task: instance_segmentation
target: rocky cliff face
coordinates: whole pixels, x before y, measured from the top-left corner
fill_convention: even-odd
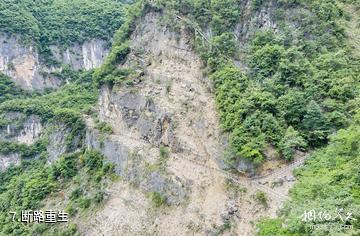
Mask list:
[[[202,62],[191,48],[191,37],[184,27],[177,33],[171,31],[161,23],[161,13],[149,12],[141,21],[131,38],[131,51],[126,60],[119,68],[131,68],[142,73],[130,83],[124,83],[111,88],[103,86],[99,100],[98,113],[99,120],[111,126],[113,131],[111,135],[104,135],[97,129],[94,120],[87,118],[87,126],[86,143],[88,147],[99,150],[108,161],[116,164],[116,173],[120,175],[122,180],[108,189],[109,198],[103,209],[97,212],[90,223],[79,220],[79,231],[85,235],[218,235],[231,225],[230,235],[254,235],[252,222],[264,216],[274,216],[283,200],[276,195],[268,197],[269,206],[265,207],[254,199],[260,185],[246,181],[242,182],[230,177],[221,168],[227,167],[222,161],[227,140],[220,131],[211,82],[202,74]],[[168,207],[157,209],[154,205],[150,193],[157,193],[165,202]],[[238,169],[249,169],[248,163],[239,163]],[[170,152],[164,157],[164,148]]]
[[[243,46],[250,41],[249,39],[259,30],[267,29],[272,30],[275,32],[278,30],[277,22],[274,20],[276,12],[277,7],[276,2],[272,1],[264,2],[258,9],[254,9],[252,1],[244,1],[244,7],[242,17],[239,21],[235,28],[234,32],[241,46]]]
[[[6,155],[0,154],[0,171],[3,171],[11,166],[15,166],[20,165],[21,161],[19,154],[15,153],[11,153]]]
[[[0,130],[0,141],[13,141],[29,145],[33,144],[40,136],[43,129],[40,118],[35,115],[27,116],[23,114],[16,112],[10,112],[5,115],[5,119],[13,121],[12,123],[7,125]]]
[[[175,159],[184,156],[191,159],[205,158],[206,150],[198,150],[200,143],[208,143],[215,158],[219,158],[220,148],[218,141],[217,119],[214,104],[207,108],[212,98],[205,84],[201,79],[200,60],[191,50],[189,43],[189,35],[183,32],[183,38],[177,41],[177,35],[158,26],[159,15],[149,14],[133,37],[132,53],[128,57],[127,62],[121,66],[143,71],[143,75],[133,81],[134,86],[117,86],[111,89],[107,87],[102,88],[99,103],[99,114],[100,120],[109,123],[113,129],[113,134],[102,140],[99,132],[93,129],[93,124],[88,120],[87,146],[101,151],[109,161],[116,163],[116,172],[133,184],[148,192],[157,192],[164,196],[169,205],[178,204],[184,201],[189,186],[184,185],[188,180],[168,171],[166,163],[160,159],[159,149],[166,146],[172,154],[170,156]],[[208,109],[212,111],[207,115]],[[165,160],[171,163],[175,161]],[[209,129],[210,125],[214,129]]]
[[[48,123],[42,124],[40,117],[35,115],[28,115],[17,112],[7,112],[3,118],[12,122],[0,128],[0,141],[8,141],[29,146],[35,144],[35,142],[44,137],[47,137],[49,142],[47,147],[48,157],[48,162],[51,163],[55,161],[63,154],[67,152],[69,148],[66,145],[66,140],[71,130],[65,125],[61,123],[54,124],[52,123]],[[13,152],[6,155],[0,155],[0,169],[4,170],[12,164],[17,165],[21,163],[21,155],[17,152]],[[72,143],[72,147],[76,148],[80,141],[80,137],[75,137]]]
[[[41,122],[39,117],[34,115],[27,116],[23,114],[16,112],[7,112],[4,118],[11,121],[11,124],[6,125],[0,129],[0,141],[13,141],[17,143],[29,145],[34,144],[40,137],[42,133],[43,129]],[[6,169],[12,165],[19,165],[21,162],[21,157],[19,153],[15,152],[11,153],[5,154],[0,154],[0,172]]]
[[[60,156],[68,151],[70,151],[68,147],[66,145],[66,140],[68,136],[71,131],[67,126],[61,123],[56,123],[58,124],[47,124],[49,143],[47,147],[48,157],[48,162],[51,163],[55,162]],[[74,138],[72,145],[76,148],[79,142],[80,137],[79,136]]]
[[[0,72],[12,78],[17,85],[27,90],[42,90],[46,88],[55,88],[64,83],[50,73],[61,70],[61,67],[53,67],[49,68],[41,64],[40,56],[36,47],[32,45],[24,45],[21,41],[19,37],[13,36],[9,36],[5,34],[0,34]],[[95,68],[101,65],[108,51],[105,46],[105,41],[95,39],[81,44],[75,44],[64,51],[60,50],[58,46],[51,46],[51,51],[56,60],[60,63],[69,65],[75,70],[86,69],[86,70]]]
[[[56,46],[50,46],[51,50],[55,58],[59,61],[65,64],[69,65],[75,70],[85,69],[86,70],[93,69],[98,67],[102,64],[104,59],[108,52],[108,50],[106,47],[106,42],[102,40],[94,39],[81,44],[75,43],[73,46],[65,50],[61,50]]]
[[[258,189],[248,182],[236,181],[222,169],[227,165],[222,161],[228,137],[221,133],[211,82],[204,75],[201,60],[192,49],[191,43],[192,37],[187,31],[185,27],[176,32],[171,31],[161,23],[162,13],[149,12],[145,15],[131,37],[131,51],[124,62],[118,68],[130,68],[139,72],[137,78],[112,87],[102,86],[97,111],[99,120],[108,124],[112,129],[112,134],[105,134],[98,130],[96,121],[91,116],[86,117],[86,130],[85,145],[89,148],[99,150],[105,157],[107,162],[116,163],[115,170],[122,180],[115,183],[107,190],[108,201],[90,220],[76,219],[81,235],[218,235],[231,225],[230,233],[234,235],[254,235],[252,222],[263,216],[274,216],[281,202],[276,196],[269,197],[269,208],[254,200]],[[59,86],[62,82],[50,74],[62,68],[47,68],[41,64],[36,48],[22,45],[17,38],[3,35],[0,39],[0,70],[13,78],[16,83],[27,89],[40,89]],[[8,113],[6,119],[15,121],[0,130],[0,140],[9,140],[31,145],[45,134],[49,141],[47,149],[49,163],[54,162],[61,155],[69,151],[66,143],[70,130],[63,124],[41,124],[39,117],[15,113]],[[101,65],[106,54],[105,43],[99,40],[92,40],[81,45],[77,43],[65,50],[52,45],[51,50],[54,56],[59,62],[69,65],[75,70],[96,68]],[[249,29],[265,27],[276,29],[268,12],[260,10],[252,21],[243,21],[237,26],[236,33],[240,43],[253,33]],[[18,152],[0,156],[0,170],[22,163]],[[252,163],[241,162],[237,164],[238,170],[245,171],[253,168]],[[154,202],[165,204],[161,209],[154,207]]]
[[[16,84],[25,89],[37,89],[49,87],[55,87],[61,82],[51,79],[47,79],[43,78],[40,74],[40,69],[39,56],[36,49],[32,46],[25,46],[21,45],[17,37],[7,37],[4,33],[0,37],[0,72],[11,77],[15,82]]]
[[[102,88],[99,104],[99,119],[111,125],[114,133],[105,138],[95,129],[92,120],[88,118],[87,146],[100,150],[109,160],[117,164],[116,170],[126,181],[114,185],[111,190],[112,194],[104,209],[95,216],[101,223],[93,228],[81,227],[82,233],[89,235],[113,235],[117,232],[126,235],[141,235],[146,233],[164,235],[185,235],[192,232],[189,226],[199,227],[203,231],[215,231],[224,224],[220,214],[227,210],[231,202],[224,188],[224,177],[219,173],[203,168],[195,163],[216,167],[222,156],[222,143],[213,96],[207,79],[202,76],[200,60],[191,49],[190,36],[183,28],[180,33],[173,33],[159,23],[160,15],[156,13],[148,13],[132,37],[132,51],[124,64],[119,66],[132,68],[143,71],[144,75],[134,80],[131,86],[116,86],[111,89],[106,87]],[[172,210],[163,213],[150,210],[153,206],[146,194],[156,192],[166,200],[166,204],[173,206]],[[170,152],[168,157],[164,159],[160,152],[161,147],[167,148]],[[138,187],[135,191],[128,187],[129,183]],[[114,219],[111,223],[104,219],[109,218]]]

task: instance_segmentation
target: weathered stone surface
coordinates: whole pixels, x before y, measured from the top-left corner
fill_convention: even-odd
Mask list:
[[[277,30],[277,25],[273,18],[277,9],[275,2],[269,1],[256,11],[253,10],[252,3],[251,1],[244,1],[244,16],[248,19],[245,21],[239,21],[235,28],[234,32],[240,44],[243,44],[249,42],[249,40],[257,31],[267,29],[275,31]]]
[[[110,106],[114,114],[121,114],[121,117],[117,117],[117,119],[122,119],[129,128],[135,128],[141,136],[141,138],[157,146],[162,145],[171,147],[175,150],[179,150],[179,146],[173,133],[174,129],[172,118],[170,113],[163,112],[156,105],[152,99],[147,98],[140,94],[132,92],[121,92],[111,93],[108,89],[104,89],[102,97],[100,104],[105,105],[100,107],[100,114],[106,116],[110,113]],[[113,111],[114,108],[117,112]]]
[[[98,150],[106,157],[106,161],[116,164],[115,167],[115,172],[133,185],[139,187],[143,190],[149,192],[157,192],[166,198],[167,204],[171,205],[180,203],[184,198],[186,194],[186,190],[184,188],[182,183],[178,180],[173,180],[164,173],[160,173],[156,170],[151,171],[146,164],[148,160],[146,156],[131,148],[124,143],[116,140],[116,136],[112,137],[112,136],[102,139],[100,133],[96,130],[89,128],[86,134],[86,147]]]
[[[15,138],[18,142],[28,144],[28,145],[32,144],[40,137],[42,129],[43,129],[41,123],[40,119],[38,116],[32,115],[28,117],[28,118],[23,124],[23,128],[15,137]]]
[[[48,158],[48,162],[52,163],[56,161],[62,154],[66,153],[67,149],[65,142],[68,135],[70,131],[71,130],[64,125],[62,124],[58,124],[52,127],[52,131],[50,131],[49,138],[49,145],[47,146]]]
[[[5,34],[0,34],[0,72],[12,78],[16,84],[24,89],[37,89],[52,88],[56,87],[60,85],[60,81],[54,78],[50,78],[44,77],[41,73],[41,67],[38,52],[34,46],[21,44],[19,38],[12,36],[10,37]]]
[[[107,139],[102,141],[100,139],[100,135],[98,131],[91,129],[87,129],[86,135],[85,142],[88,148],[96,149],[102,153],[106,157],[106,161],[108,161],[116,164],[115,169],[116,173],[124,177],[127,168],[130,152],[129,148],[122,144],[118,142]]]
[[[151,173],[147,176],[146,180],[141,183],[141,187],[147,191],[157,192],[160,193],[166,197],[166,201],[168,205],[175,205],[180,204],[183,199],[184,199],[186,195],[186,191],[183,186],[182,188],[182,183],[180,182],[175,181],[166,176],[165,176],[156,171]]]
[[[250,175],[253,175],[255,172],[255,167],[253,163],[249,160],[243,159],[245,158],[239,158],[236,165],[236,169],[240,172],[246,173]]]
[[[0,171],[3,171],[12,165],[20,165],[21,161],[19,154],[15,153],[11,153],[6,155],[0,154]]]
[[[42,90],[46,88],[55,88],[59,86],[64,82],[50,74],[53,72],[61,71],[62,67],[47,67],[41,63],[40,56],[36,47],[31,43],[24,45],[18,36],[9,36],[3,32],[0,36],[0,72],[12,78],[15,83],[22,88],[28,90]],[[94,39],[81,44],[76,43],[65,51],[61,51],[58,46],[50,46],[51,51],[55,59],[61,64],[69,64],[74,70],[85,69],[87,70],[99,67],[103,63],[104,59],[108,52],[105,41]]]
[[[106,42],[102,40],[94,39],[81,44],[75,43],[74,45],[64,51],[60,50],[58,46],[49,46],[55,58],[62,63],[70,65],[73,69],[77,70],[82,69],[87,69],[85,70],[93,69],[99,67],[103,63],[104,59],[108,52],[108,50],[105,46]]]
[[[11,120],[13,122],[5,126],[0,132],[0,140],[13,141],[30,145],[34,143],[40,136],[43,129],[41,122],[40,117],[33,115],[27,116],[23,114],[16,112],[10,112],[5,115],[5,119]]]

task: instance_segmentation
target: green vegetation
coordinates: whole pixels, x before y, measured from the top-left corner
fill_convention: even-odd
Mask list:
[[[267,236],[271,235],[282,236],[302,236],[302,234],[294,233],[293,233],[286,229],[282,228],[282,225],[283,221],[279,219],[267,219],[258,223],[257,227],[262,229],[257,233],[257,236]]]
[[[26,92],[17,87],[13,81],[12,81],[6,76],[0,73],[0,103],[5,102],[3,101],[9,100],[15,98],[23,98],[27,96]]]
[[[4,114],[0,114],[0,128],[2,129],[6,129],[6,126],[10,124],[12,125],[12,126],[15,130],[19,130],[22,128],[25,121],[27,117],[25,116],[27,115],[22,114],[18,117],[14,117],[10,118],[8,115],[10,114],[6,114],[2,113]]]
[[[167,147],[161,146],[159,149],[159,153],[160,155],[157,160],[153,163],[151,164],[147,162],[145,163],[146,167],[146,169],[149,173],[157,171],[159,171],[162,173],[166,173],[166,169],[168,158],[169,160],[170,153],[169,149]]]
[[[266,193],[259,191],[258,190],[255,194],[255,199],[264,206],[267,207],[268,205],[268,203]]]
[[[1,77],[1,92],[0,114],[0,127],[10,124],[15,125],[19,131],[22,123],[28,115],[38,115],[41,119],[42,124],[48,127],[38,140],[32,145],[28,145],[7,141],[0,142],[0,154],[6,154],[15,153],[19,154],[22,160],[21,166],[11,167],[5,171],[0,173],[0,210],[5,213],[0,216],[0,235],[30,235],[34,234],[49,235],[73,235],[76,230],[76,226],[71,225],[66,229],[45,224],[23,224],[19,222],[12,222],[9,212],[14,211],[19,215],[21,210],[32,210],[43,209],[44,199],[50,196],[52,198],[56,197],[56,193],[62,192],[70,186],[76,186],[81,189],[84,196],[78,199],[72,199],[63,209],[68,209],[70,214],[74,215],[101,202],[104,198],[103,188],[114,169],[112,165],[103,163],[103,159],[98,153],[87,151],[67,154],[59,158],[59,160],[51,165],[47,164],[48,133],[52,133],[51,126],[58,124],[65,125],[70,131],[65,140],[67,151],[75,150],[82,148],[85,131],[84,114],[90,114],[98,99],[98,92],[92,85],[92,71],[86,72],[75,72],[65,68],[61,76],[71,77],[71,82],[55,91],[49,90],[42,94],[34,93],[26,93],[19,89],[5,77]],[[18,112],[22,114],[17,120],[9,120],[6,115],[10,112]],[[86,182],[86,186],[79,184]]]
[[[102,193],[107,176],[113,172],[113,168],[103,162],[103,157],[97,152],[90,150],[84,151],[65,155],[61,157],[52,165],[46,164],[46,157],[42,157],[37,160],[23,161],[21,166],[8,168],[5,172],[0,172],[0,182],[2,183],[0,189],[0,211],[6,214],[1,214],[0,233],[4,235],[32,235],[40,230],[39,226],[35,224],[23,224],[19,222],[11,222],[11,216],[7,213],[14,211],[19,215],[21,210],[28,209],[36,210],[44,208],[44,199],[50,195],[57,196],[54,194],[72,186],[77,186],[73,192],[64,192],[69,195],[70,201],[67,205],[66,209],[73,215],[79,210],[91,207],[91,205],[100,203],[103,199]],[[42,233],[46,232],[48,236],[52,234],[60,229],[54,229],[50,226],[46,224],[46,228],[42,228]],[[74,232],[74,225],[71,227]],[[102,178],[99,182],[99,177]]]
[[[160,154],[160,158],[162,159],[166,159],[165,160],[169,158],[169,151],[167,147],[163,146],[162,145],[159,149]]]
[[[95,128],[99,130],[101,134],[112,134],[113,132],[112,127],[108,124],[105,122],[99,122],[97,123]]]
[[[61,199],[57,199],[64,204],[63,208],[67,210],[72,217],[81,212],[90,210],[105,199],[104,188],[114,172],[114,164],[105,163],[103,158],[98,152],[89,150],[64,155],[51,165],[47,163],[47,154],[46,150],[48,143],[47,135],[42,134],[41,138],[34,144],[29,146],[8,141],[0,143],[0,154],[18,153],[23,160],[20,166],[13,166],[0,173],[0,210],[5,213],[0,216],[0,235],[76,235],[76,225],[71,224],[66,227],[36,224],[23,224],[19,222],[12,222],[9,212],[14,211],[19,215],[21,210],[28,209],[34,210],[43,208],[46,202],[64,195],[70,200],[66,203]],[[49,90],[42,94],[24,92],[18,88],[6,76],[0,75],[0,126],[3,127],[8,124],[16,124],[5,117],[8,112],[19,112],[23,115],[15,122],[20,124],[28,115],[39,115],[42,123],[48,125],[63,124],[72,131],[66,138],[67,151],[82,148],[85,131],[84,114],[90,115],[98,99],[98,86],[103,84],[112,85],[127,79],[133,75],[133,70],[115,70],[115,65],[123,60],[131,48],[125,43],[135,25],[135,19],[138,15],[130,9],[128,13],[128,20],[115,36],[111,52],[104,65],[93,76],[93,71],[85,72],[76,72],[67,67],[54,75],[63,78],[71,78],[71,82],[55,91]],[[49,45],[55,44],[60,45],[64,48],[75,42],[82,42],[91,38],[97,38],[108,40],[113,36],[113,32],[123,23],[123,5],[119,1],[89,0],[65,1],[60,0],[40,1],[22,1],[12,2],[0,0],[0,31],[21,35],[24,42],[34,41],[42,54],[44,62],[50,64],[54,63],[50,57]],[[165,204],[165,198],[156,193],[150,195],[157,207]],[[100,121],[96,127],[104,134],[110,134],[113,130],[106,124]],[[169,151],[161,149],[161,155],[163,159],[167,157]],[[70,147],[76,143],[77,147]]]
[[[44,57],[44,63],[53,63],[50,52],[49,45],[58,45],[64,48],[77,42],[81,43],[87,40],[95,38],[102,39],[109,41],[112,37],[114,33],[121,25],[123,21],[123,14],[124,4],[116,0],[22,0],[16,1],[0,0],[0,31],[20,35],[25,42],[34,41],[38,46],[39,50]]]
[[[154,205],[154,206],[158,208],[166,204],[166,197],[162,196],[160,193],[156,192],[150,192],[149,191],[148,196]]]
[[[360,232],[360,181],[359,177],[360,165],[360,143],[359,139],[360,131],[360,115],[358,115],[355,121],[349,128],[340,130],[336,135],[331,136],[329,145],[313,154],[304,167],[297,171],[297,175],[299,180],[291,192],[291,199],[286,205],[282,212],[281,218],[273,220],[268,219],[261,222],[258,226],[260,230],[259,235],[268,235],[267,232],[273,232],[273,235],[358,235]],[[303,222],[301,219],[306,210],[308,212],[314,209],[317,213],[321,212],[332,215],[331,221],[319,220],[314,221],[310,220]],[[337,227],[345,224],[352,225],[353,230],[342,230]],[[338,209],[344,209],[343,216],[344,222],[337,216]],[[356,220],[345,220],[347,212],[353,213],[351,217]],[[326,226],[322,228],[312,229],[311,224],[319,227]],[[279,222],[286,222],[283,227]],[[330,224],[334,227],[325,227]]]
[[[19,154],[21,158],[25,159],[28,158],[32,158],[43,154],[46,150],[48,143],[47,139],[44,138],[37,141],[32,145],[29,146],[25,144],[21,144],[13,142],[8,141],[4,141],[0,142],[0,154],[4,154],[17,153]]]
[[[286,131],[284,136],[281,140],[279,144],[279,147],[285,159],[290,160],[292,159],[295,150],[298,150],[306,147],[306,143],[302,137],[299,134],[292,126],[289,126]]]
[[[145,12],[149,6],[146,2],[140,0],[135,3],[129,8],[125,12],[126,20],[119,29],[115,32],[110,52],[102,66],[94,72],[93,77],[94,83],[96,87],[100,87],[100,86],[105,84],[109,86],[125,81],[128,77],[134,74],[134,71],[130,69],[121,69],[117,68],[117,65],[123,62],[127,55],[130,51],[129,38],[131,34],[136,28],[136,23],[139,19]]]
[[[230,134],[230,145],[233,155],[229,158],[229,162],[236,162],[238,158],[246,158],[260,164],[264,159],[264,152],[270,144],[285,158],[291,160],[296,149],[316,148],[327,144],[329,135],[339,129],[347,126],[357,106],[356,99],[359,89],[359,59],[352,55],[348,46],[342,23],[345,19],[340,3],[335,0],[321,1],[278,1],[276,7],[281,10],[291,12],[287,18],[278,11],[275,17],[279,28],[276,33],[269,29],[259,30],[251,39],[242,62],[248,65],[248,70],[242,71],[233,64],[237,53],[236,40],[232,31],[240,18],[244,7],[241,2],[231,1],[189,1],[185,3],[174,0],[170,2],[160,1],[157,6],[172,9],[177,15],[185,15],[189,20],[185,21],[191,31],[199,31],[199,27],[210,25],[213,31],[213,36],[207,40],[200,34],[195,32],[194,45],[206,65],[210,79],[214,81],[217,106],[219,110],[222,128]],[[267,4],[263,1],[252,1],[252,7],[254,12]],[[296,24],[296,29],[291,27]]]
[[[19,112],[29,115],[33,114],[38,115],[41,117],[43,123],[49,122],[54,123],[58,122],[65,125],[71,129],[71,133],[67,138],[66,145],[70,147],[74,138],[77,137],[83,137],[85,125],[81,114],[90,113],[97,100],[98,92],[92,87],[91,80],[91,72],[79,73],[77,78],[73,78],[74,82],[64,86],[57,91],[53,91],[43,95],[36,95],[23,99],[17,99],[7,100],[0,104],[0,112],[5,113],[10,111]],[[0,122],[1,123],[6,123],[6,121]]]
[[[158,1],[157,7],[173,11],[173,15],[164,19],[176,19],[175,14],[189,18],[185,23],[190,31],[194,31],[194,44],[197,51],[207,66],[207,73],[215,85],[216,100],[223,129],[230,134],[230,144],[233,155],[230,159],[235,162],[238,158],[248,158],[259,164],[263,161],[265,148],[271,143],[286,160],[292,159],[296,149],[318,148],[327,145],[331,137],[330,146],[324,149],[320,149],[299,173],[300,181],[292,193],[293,198],[285,209],[281,218],[264,220],[258,224],[259,230],[258,235],[337,235],[341,233],[329,228],[325,230],[310,230],[309,225],[314,223],[304,224],[299,218],[305,210],[322,209],[334,212],[335,208],[350,209],[357,220],[352,222],[355,230],[345,232],[357,236],[359,217],[359,183],[358,179],[359,165],[358,135],[359,125],[353,125],[345,131],[343,129],[353,122],[353,117],[359,106],[358,100],[360,63],[349,47],[343,25],[345,17],[341,4],[337,0],[317,1],[277,1],[277,22],[280,29],[275,33],[271,30],[263,30],[254,35],[246,52],[246,63],[249,69],[243,72],[233,64],[233,60],[237,51],[235,40],[231,33],[234,26],[231,19],[235,18],[239,19],[241,15],[241,7],[234,7],[231,1],[223,2],[222,9],[214,7],[217,1],[193,1],[181,2],[175,1]],[[214,36],[206,40],[201,34],[195,33],[200,27],[212,25]],[[252,10],[256,11],[264,5],[265,1],[252,1]],[[267,200],[264,194],[257,193],[255,197],[265,205]],[[342,223],[338,220],[330,223],[338,226]],[[281,11],[288,11],[287,18]],[[226,16],[227,21],[222,20],[222,15]],[[296,29],[290,28],[296,24]],[[337,132],[336,136],[330,136]]]
[[[327,222],[302,222],[299,218],[305,211],[314,209],[335,214],[338,207],[353,212],[352,217],[358,221],[345,221],[355,227],[346,234],[359,235],[360,210],[359,151],[360,114],[354,117],[359,107],[360,60],[352,52],[343,25],[347,18],[341,4],[358,1],[319,0],[309,1],[280,0],[274,2],[276,10],[270,13],[271,18],[276,21],[276,29],[261,29],[254,35],[250,35],[250,40],[240,52],[238,40],[233,31],[244,13],[244,1],[229,0],[155,1],[138,0],[132,7],[125,10],[123,4],[115,0],[73,0],[15,1],[1,0],[0,5],[0,30],[15,34],[21,34],[24,41],[35,41],[46,63],[53,63],[50,57],[49,45],[54,44],[66,47],[75,42],[82,42],[91,38],[110,39],[115,31],[110,53],[101,67],[93,72],[75,72],[66,67],[57,76],[61,78],[71,77],[71,82],[56,91],[48,91],[44,94],[28,94],[18,88],[5,76],[0,75],[0,128],[9,123],[4,114],[13,111],[28,115],[35,114],[41,117],[43,124],[64,123],[71,131],[65,143],[69,148],[76,137],[84,138],[85,130],[84,115],[91,115],[98,98],[98,90],[102,85],[111,86],[122,83],[131,86],[131,78],[138,76],[133,69],[119,68],[131,50],[130,36],[140,19],[150,10],[159,11],[166,8],[164,21],[171,19],[172,28],[179,28],[173,23],[177,15],[182,16],[188,32],[194,33],[193,46],[206,66],[205,73],[214,83],[216,101],[222,128],[229,136],[229,162],[236,162],[242,157],[259,164],[263,162],[266,149],[272,145],[285,160],[291,160],[296,150],[303,150],[320,148],[297,174],[299,181],[291,193],[292,197],[278,219],[265,219],[258,224],[258,235],[338,235],[345,232],[332,228],[317,230],[310,225],[323,225]],[[66,189],[65,195],[69,201],[65,207],[72,216],[90,209],[105,198],[104,187],[109,174],[113,173],[114,166],[104,162],[104,157],[95,151],[85,150],[64,155],[53,165],[46,164],[48,139],[42,138],[30,146],[9,142],[0,142],[0,154],[19,153],[23,160],[21,166],[10,168],[4,172],[0,172],[0,211],[5,212],[41,208],[46,198]],[[52,235],[72,235],[76,233],[76,225],[70,225],[67,230],[52,227],[14,223],[5,214],[0,216],[0,234],[9,235],[47,234]],[[170,152],[164,147],[159,148],[159,160],[148,168],[163,171]],[[166,204],[166,197],[156,192],[150,192],[148,196],[157,208]],[[251,15],[266,5],[268,1],[251,0]],[[111,134],[112,130],[106,123],[98,122],[95,127],[103,134]],[[263,192],[257,192],[254,198],[266,207],[267,199]],[[344,223],[338,219],[330,222],[338,227]],[[245,65],[243,70],[235,64],[238,59]],[[202,29],[208,33],[211,27],[211,35],[201,33]],[[81,149],[83,144],[79,141],[79,146],[73,148]]]

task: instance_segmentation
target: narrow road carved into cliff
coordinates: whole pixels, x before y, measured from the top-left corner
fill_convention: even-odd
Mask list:
[[[221,169],[208,166],[200,162],[183,157],[181,158],[192,163],[198,166],[200,166],[213,171],[219,172],[223,174],[229,179],[236,183],[245,187],[251,188],[255,188],[260,191],[262,191],[270,195],[280,198],[282,200],[286,200],[288,196],[268,186],[260,183],[265,182],[265,183],[271,180],[275,181],[278,178],[286,173],[292,172],[295,169],[301,166],[304,162],[307,156],[303,156],[298,160],[272,173],[267,175],[250,178],[243,176],[237,175]]]

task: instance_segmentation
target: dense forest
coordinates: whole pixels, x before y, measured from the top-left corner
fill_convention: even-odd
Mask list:
[[[344,223],[340,219],[332,221],[334,228],[314,229],[309,225],[321,225],[325,222],[300,222],[299,218],[305,210],[319,209],[334,213],[341,208],[352,212],[353,221],[348,220],[345,224],[353,224],[352,235],[358,235],[360,226],[360,158],[359,154],[360,118],[359,112],[360,66],[359,48],[354,48],[348,36],[346,26],[352,17],[344,6],[360,9],[359,1],[331,0],[275,0],[271,6],[269,1],[251,0],[251,13],[245,13],[245,0],[179,0],[137,1],[133,3],[115,0],[18,0],[14,1],[0,0],[0,31],[10,34],[19,35],[25,44],[36,44],[46,64],[52,61],[49,45],[59,45],[65,48],[76,42],[81,43],[89,39],[96,38],[111,41],[111,50],[103,65],[97,69],[90,71],[63,70],[58,76],[72,77],[72,82],[54,91],[30,92],[21,90],[5,75],[0,74],[0,129],[15,122],[4,117],[7,112],[19,112],[26,115],[39,115],[43,123],[54,124],[62,122],[71,130],[66,140],[68,153],[49,167],[46,160],[48,140],[47,134],[30,146],[0,140],[0,154],[20,153],[22,161],[20,166],[10,168],[0,174],[0,212],[16,211],[40,207],[44,199],[70,186],[74,187],[66,209],[73,214],[84,211],[103,200],[103,188],[113,176],[113,165],[103,162],[103,155],[93,150],[89,150],[76,140],[83,140],[85,133],[84,115],[93,116],[101,85],[112,86],[133,78],[135,71],[118,67],[131,50],[130,36],[145,13],[151,10],[164,13],[163,22],[173,31],[179,30],[179,24],[184,24],[193,37],[192,45],[204,65],[204,75],[212,80],[222,131],[229,135],[229,146],[224,158],[230,165],[242,158],[261,166],[266,160],[265,152],[270,147],[275,149],[278,157],[287,161],[293,160],[296,150],[314,151],[303,167],[295,172],[299,180],[291,192],[291,198],[285,205],[278,219],[265,219],[257,223],[258,235],[338,235],[344,232],[336,227]],[[277,23],[277,30],[262,29],[251,35],[242,48],[234,32],[239,21],[245,14],[252,14],[265,7],[272,8],[273,17]],[[73,225],[67,229],[38,225],[30,226],[19,223],[12,224],[7,217],[0,216],[0,233],[6,235],[35,235],[45,233],[49,235],[75,235],[77,226]],[[172,22],[178,14],[186,18],[186,22]],[[241,68],[235,64],[239,60],[247,66]],[[202,33],[210,30],[211,34],[206,36]],[[89,185],[83,186],[82,181],[87,181]],[[111,132],[105,127],[103,132]]]
[[[87,40],[95,38],[107,40],[111,39],[115,30],[119,28],[123,21],[123,17],[124,1],[111,0],[113,1],[101,0],[92,1],[84,0],[78,0],[74,1],[66,0],[26,0],[12,1],[4,0],[0,2],[0,31],[20,35],[23,41],[29,43],[36,42],[37,46],[43,57],[45,63],[49,64],[54,63],[51,57],[49,45],[58,45],[65,48],[75,43],[81,43]]]
[[[326,148],[320,149],[314,153],[303,168],[297,170],[297,174],[300,180],[291,191],[291,199],[286,205],[281,214],[281,218],[275,220],[271,219],[263,220],[258,226],[260,230],[259,235],[336,235],[343,233],[342,225],[352,225],[354,229],[353,236],[359,233],[360,204],[359,172],[360,165],[359,164],[359,115],[357,115],[353,123],[349,128],[341,130],[335,135],[331,136],[329,144]],[[324,218],[307,220],[301,221],[304,212],[313,210],[318,214],[321,212],[330,216],[330,228],[328,223]],[[310,226],[316,226],[313,230]],[[283,221],[286,225],[284,228]]]
[[[75,71],[66,66],[56,75],[61,78],[71,78],[72,82],[55,91],[25,91],[19,88],[6,75],[0,74],[0,124],[1,130],[9,124],[16,125],[20,128],[22,119],[18,120],[9,119],[4,115],[9,111],[20,112],[26,116],[32,114],[38,115],[44,124],[53,124],[46,130],[44,135],[32,145],[19,144],[11,141],[0,141],[0,154],[19,153],[22,160],[21,166],[11,167],[4,172],[0,173],[1,188],[0,193],[0,204],[1,212],[8,213],[1,215],[0,231],[2,235],[26,235],[41,234],[56,235],[74,235],[76,231],[76,224],[70,224],[66,229],[59,229],[50,225],[37,225],[29,226],[19,222],[13,222],[7,215],[12,211],[19,213],[25,209],[34,209],[42,206],[42,201],[51,194],[55,194],[64,189],[73,189],[69,194],[71,200],[67,205],[66,211],[73,215],[80,211],[84,211],[101,202],[104,196],[103,190],[113,173],[113,165],[103,163],[103,156],[95,151],[79,149],[78,144],[74,144],[73,140],[77,137],[83,138],[85,125],[81,115],[90,113],[97,100],[97,93],[92,85],[92,71],[87,72]],[[104,0],[94,1],[83,0],[77,1],[58,0],[40,1],[5,1],[0,1],[0,31],[12,35],[19,36],[24,44],[35,44],[39,51],[43,62],[50,65],[55,63],[48,46],[57,45],[64,49],[73,44],[96,38],[110,41],[115,30],[119,28],[124,20],[124,10],[127,4],[123,1],[108,1]],[[65,145],[71,154],[63,156],[49,168],[47,157],[48,136],[59,121],[71,129],[67,136]]]
[[[170,14],[186,15],[189,19],[189,29],[195,31],[209,25],[213,32],[210,42],[204,40],[201,35],[194,38],[194,46],[206,65],[206,72],[215,85],[216,98],[223,130],[230,134],[231,151],[228,158],[230,161],[240,157],[252,160],[256,163],[261,163],[264,159],[264,151],[269,144],[275,146],[281,156],[288,160],[292,160],[295,149],[311,149],[327,144],[329,135],[338,129],[346,127],[358,108],[359,74],[359,58],[354,55],[346,39],[344,22],[349,17],[338,1],[277,1],[276,17],[282,30],[276,34],[270,30],[258,31],[250,41],[246,53],[248,70],[242,71],[234,65],[238,52],[235,36],[232,32],[242,13],[242,1],[197,1],[179,2],[159,1],[155,7],[168,9]],[[140,14],[134,10],[133,16],[123,26],[116,35],[111,53],[106,63],[93,75],[97,84],[116,81],[117,73],[124,74],[113,67],[125,57],[128,52],[127,34],[133,30],[136,18]],[[309,8],[309,11],[300,10],[298,14],[286,15],[285,10]],[[262,2],[252,1],[252,10],[256,9]],[[176,28],[170,20],[169,27]]]

